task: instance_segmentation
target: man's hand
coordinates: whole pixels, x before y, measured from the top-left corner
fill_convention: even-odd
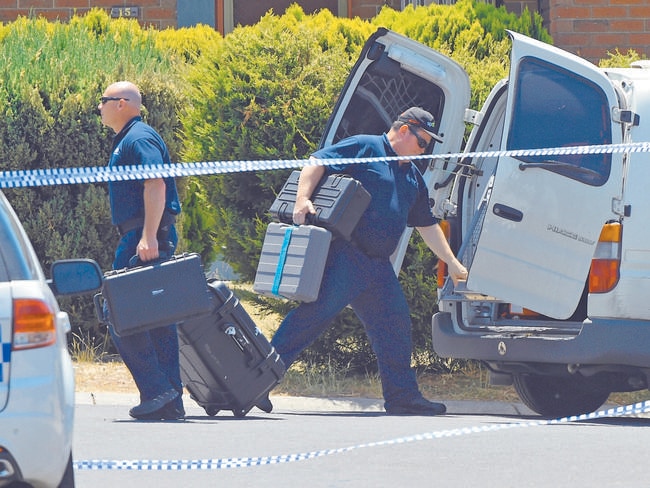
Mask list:
[[[293,220],[294,224],[299,225],[305,224],[307,215],[317,213],[310,198],[318,183],[324,174],[325,170],[324,166],[307,166],[302,169],[299,179],[293,213]]]
[[[145,180],[143,193],[144,207],[144,222],[142,236],[136,249],[136,253],[142,262],[154,260],[159,257],[157,234],[159,225],[165,208],[165,200],[166,184],[162,178]]]
[[[293,216],[293,220],[294,224],[299,225],[305,224],[308,214],[315,214],[316,212],[312,202],[308,199],[304,198],[298,198],[294,206]]]
[[[457,285],[459,281],[466,281],[468,276],[468,271],[457,259],[453,259],[447,266],[449,275],[451,278],[455,286]]]
[[[155,237],[148,239],[143,235],[137,246],[136,251],[137,255],[142,262],[145,262],[153,260],[159,257],[158,245],[158,241]]]
[[[468,274],[467,270],[454,255],[444,234],[438,223],[427,227],[417,227],[420,234],[428,246],[441,260],[447,264],[448,273],[455,286],[460,281],[467,279]]]

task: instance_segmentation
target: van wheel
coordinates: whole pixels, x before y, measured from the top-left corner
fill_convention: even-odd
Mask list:
[[[607,399],[610,393],[594,382],[581,376],[565,377],[530,374],[515,374],[514,379],[514,388],[525,405],[542,416],[550,418],[556,418],[589,413],[598,409]]]

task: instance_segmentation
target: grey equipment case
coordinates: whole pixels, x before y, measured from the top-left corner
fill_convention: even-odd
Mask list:
[[[304,225],[298,226],[273,222],[268,225],[257,269],[253,287],[254,291],[269,296],[282,297],[305,302],[311,302],[317,299],[330,245],[332,234],[326,229],[311,225]]]

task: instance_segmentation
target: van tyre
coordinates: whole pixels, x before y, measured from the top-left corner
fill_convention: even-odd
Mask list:
[[[525,405],[537,413],[548,418],[557,418],[588,413],[595,411],[606,401],[610,393],[582,376],[566,377],[530,374],[515,374],[514,379],[514,388]]]

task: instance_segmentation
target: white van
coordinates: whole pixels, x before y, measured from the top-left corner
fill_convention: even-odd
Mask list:
[[[650,71],[643,64],[627,69],[600,69],[583,59],[552,46],[512,32],[510,77],[496,84],[480,113],[469,109],[470,90],[468,76],[454,61],[420,44],[382,28],[368,42],[348,80],[320,146],[356,132],[381,133],[400,110],[416,104],[435,114],[444,142],[433,147],[433,154],[457,156],[434,159],[423,166],[435,213],[450,224],[450,243],[470,272],[466,283],[454,289],[450,281],[439,288],[439,312],[433,316],[433,347],[439,356],[480,360],[489,370],[494,384],[513,384],[524,403],[540,415],[553,417],[590,412],[603,405],[611,392],[647,389],[650,372],[650,223],[645,211],[650,207],[650,160],[644,147],[631,144],[650,140]],[[393,260],[398,269],[410,235],[406,234]],[[467,123],[473,127],[462,157],[458,157]]]

